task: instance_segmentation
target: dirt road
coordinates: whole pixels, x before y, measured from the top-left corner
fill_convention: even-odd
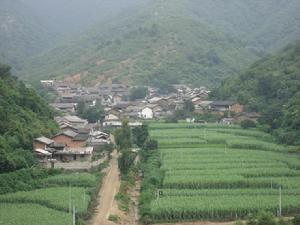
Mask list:
[[[112,154],[112,158],[110,162],[110,168],[107,174],[104,179],[102,186],[102,187],[99,193],[98,200],[99,204],[97,208],[94,216],[90,224],[93,225],[111,225],[115,224],[111,222],[108,219],[109,215],[111,214],[114,209],[114,199],[119,189],[120,185],[119,173],[118,166],[117,157],[117,153],[115,150]]]

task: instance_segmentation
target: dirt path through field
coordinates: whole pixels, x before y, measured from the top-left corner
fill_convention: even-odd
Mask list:
[[[98,206],[96,210],[95,214],[92,220],[91,225],[112,225],[115,224],[108,220],[109,215],[114,213],[112,212],[115,211],[114,200],[115,196],[119,190],[120,184],[119,172],[117,159],[118,157],[117,151],[112,152],[112,158],[110,162],[110,167],[108,172],[104,179],[101,190],[100,191],[98,197]]]

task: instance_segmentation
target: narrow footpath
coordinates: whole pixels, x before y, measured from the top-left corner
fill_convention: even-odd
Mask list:
[[[118,164],[118,159],[117,161],[118,155],[116,149],[112,154],[112,158],[110,162],[110,167],[108,172],[103,181],[102,187],[98,195],[98,203],[99,203],[94,216],[91,221],[90,225],[114,225],[114,223],[108,220],[109,215],[112,214],[115,195],[116,195],[118,191],[120,186],[120,182]]]

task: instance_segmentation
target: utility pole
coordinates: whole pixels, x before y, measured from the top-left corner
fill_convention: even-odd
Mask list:
[[[75,204],[73,207],[73,225],[76,225],[76,213]]]
[[[281,218],[282,214],[282,194],[281,185],[279,188],[279,215]]]
[[[69,185],[69,213],[71,213],[72,209],[71,196],[71,185]]]

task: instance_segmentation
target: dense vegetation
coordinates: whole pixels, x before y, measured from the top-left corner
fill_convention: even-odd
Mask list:
[[[293,0],[288,3],[282,0],[272,1],[253,1],[249,2],[233,0],[229,1],[216,1],[204,0],[200,1],[188,0],[165,1],[155,0],[136,10],[129,10],[106,23],[102,23],[90,32],[75,41],[53,49],[41,57],[30,59],[27,64],[26,79],[37,80],[41,78],[64,77],[76,74],[81,74],[81,81],[94,84],[103,79],[111,78],[141,85],[154,85],[163,89],[169,84],[182,82],[195,85],[217,85],[226,77],[236,74],[241,70],[247,67],[266,52],[276,49],[294,39],[299,33],[299,20],[298,15],[299,1]]]
[[[17,170],[18,169],[31,167],[35,162],[32,151],[32,142],[34,138],[42,134],[49,135],[57,130],[57,126],[53,119],[53,115],[51,110],[45,102],[36,94],[34,90],[26,87],[24,83],[20,82],[15,78],[10,75],[10,66],[0,65],[0,169],[1,173]]]
[[[175,124],[161,123],[154,123],[150,125],[150,137],[157,139],[159,144],[159,151],[153,151],[145,162],[143,183],[140,202],[140,210],[143,222],[167,222],[189,220],[227,220],[247,217],[250,213],[254,213],[264,210],[277,214],[279,207],[279,187],[282,187],[282,213],[286,216],[300,211],[300,191],[299,187],[300,165],[300,157],[288,153],[288,146],[277,145],[271,136],[254,128],[242,129],[238,126],[224,126],[212,124],[203,125],[180,123]]]
[[[278,54],[271,56],[259,61],[252,66],[244,73],[237,77],[230,78],[224,81],[220,88],[218,88],[214,94],[214,97],[219,98],[236,100],[242,104],[246,105],[247,110],[261,113],[260,122],[265,125],[265,129],[272,132],[279,137],[280,141],[290,144],[300,144],[300,113],[299,115],[300,104],[300,40],[294,44],[290,45]]]

